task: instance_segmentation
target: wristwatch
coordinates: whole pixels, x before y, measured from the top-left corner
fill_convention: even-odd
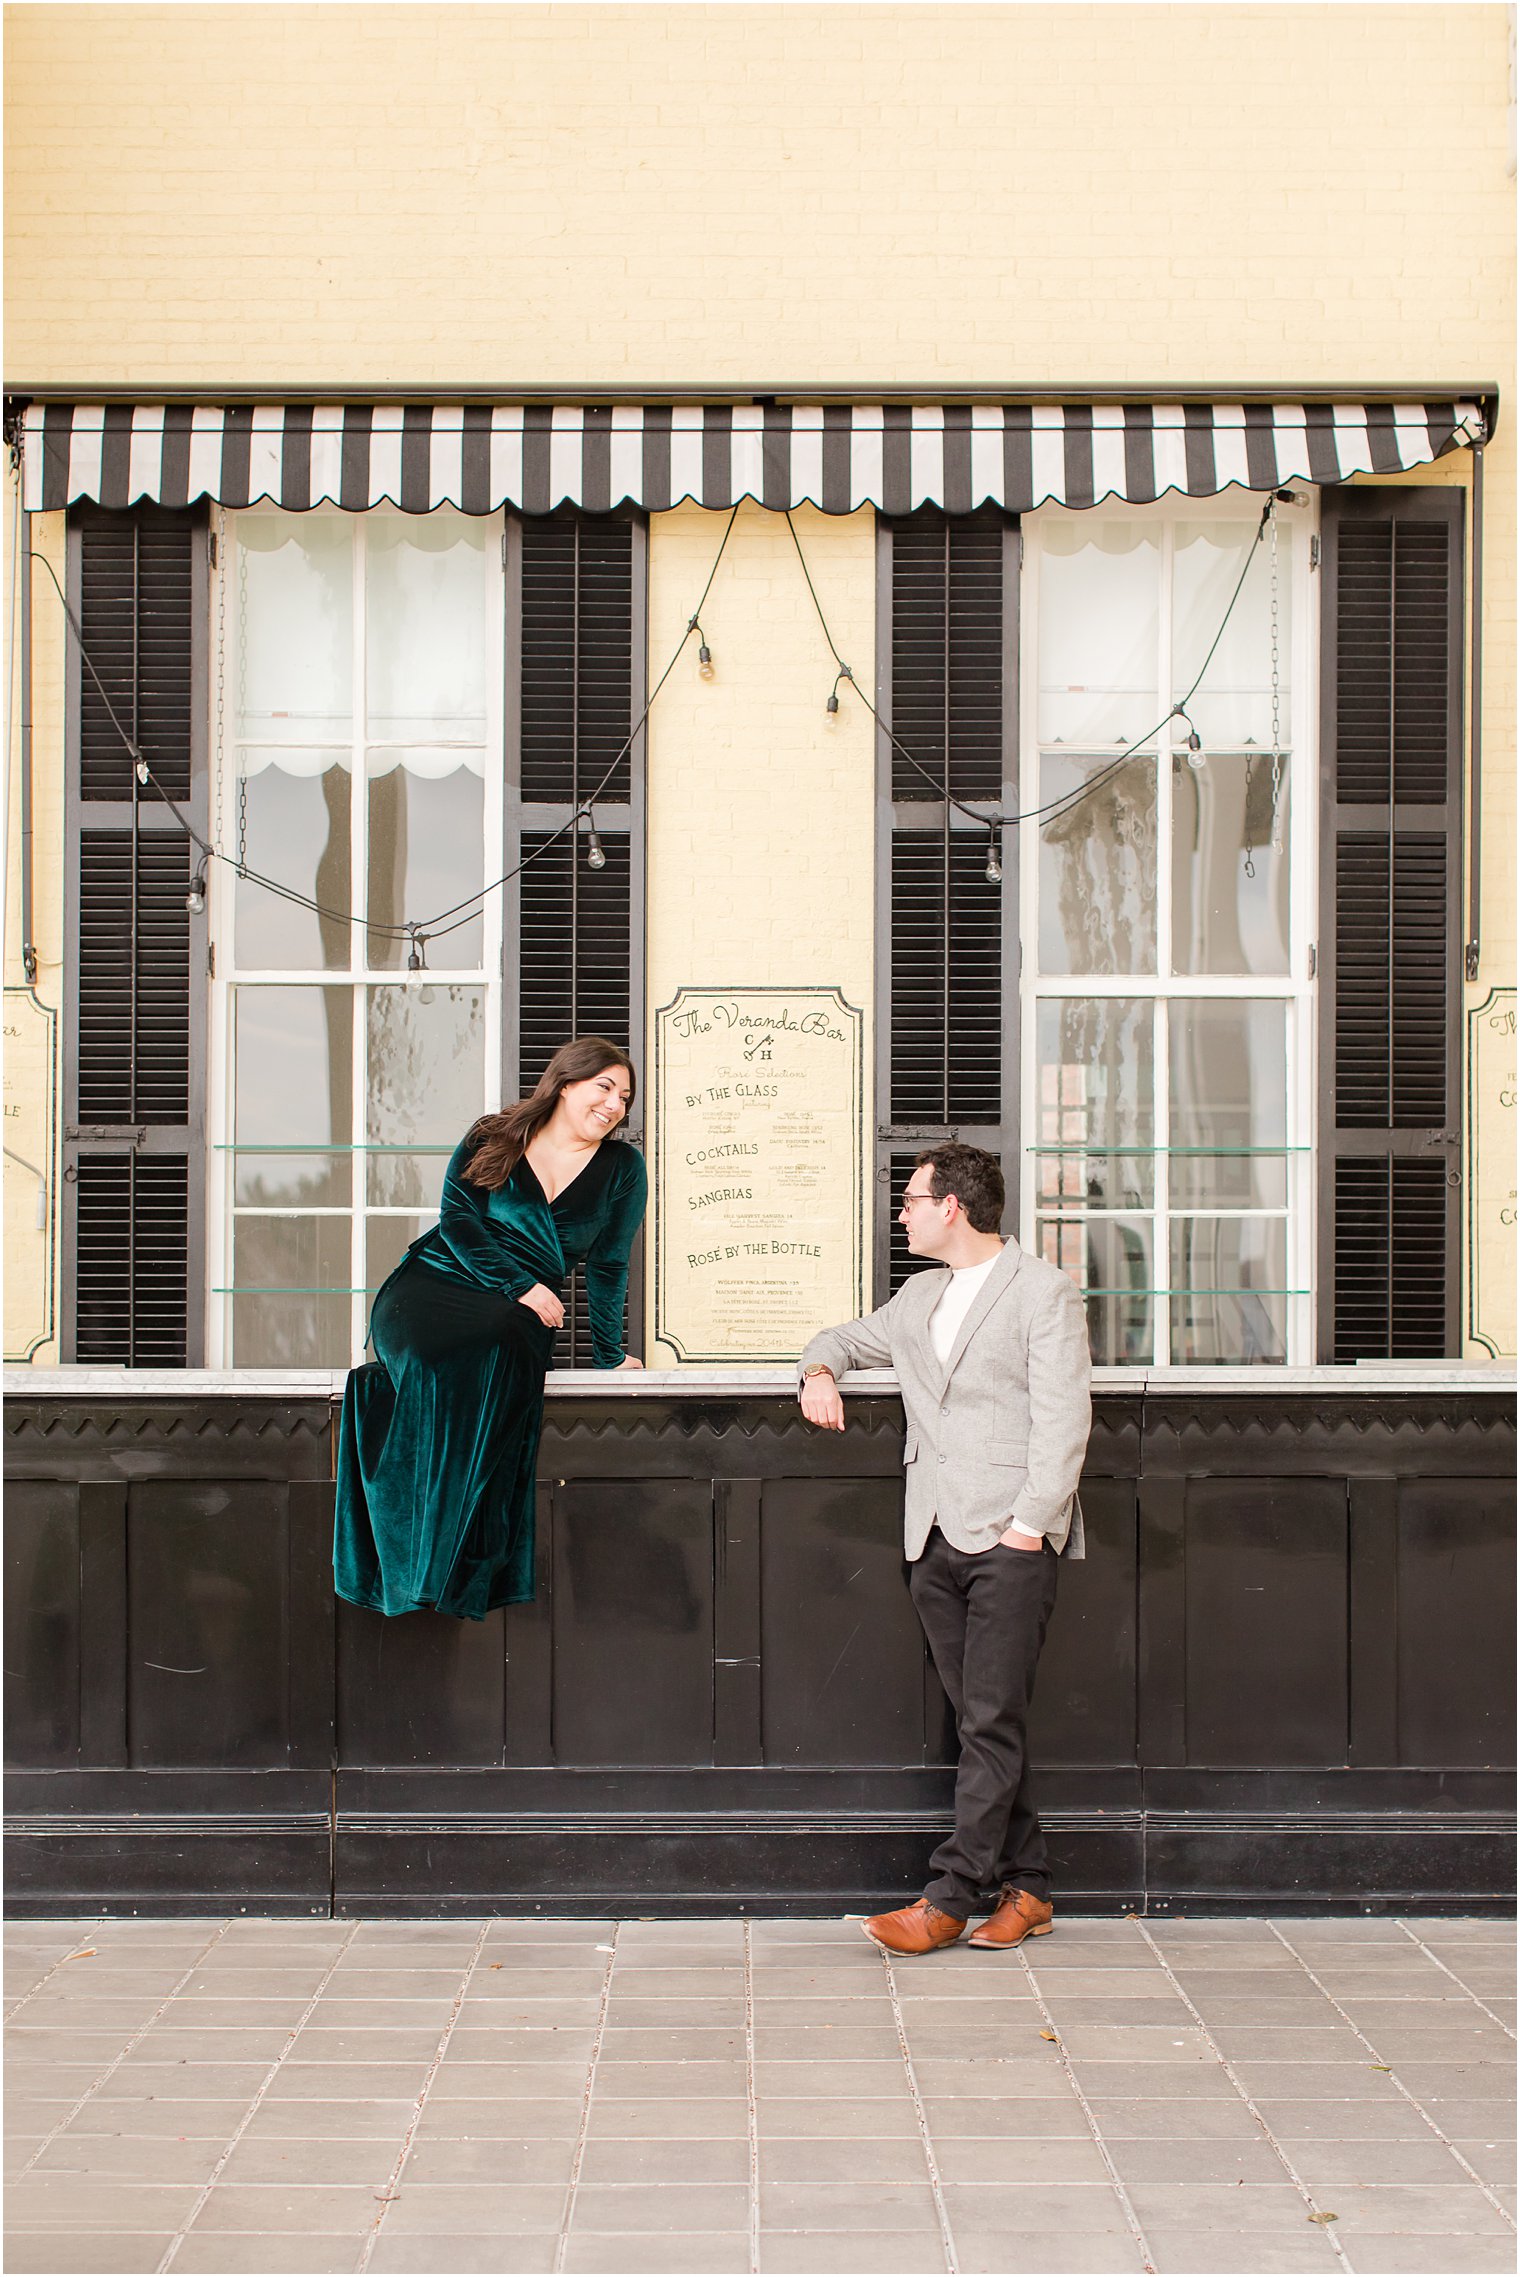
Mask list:
[[[832,1370],[826,1363],[815,1363],[802,1370],[802,1377],[804,1381],[814,1376],[825,1373],[833,1374]]]

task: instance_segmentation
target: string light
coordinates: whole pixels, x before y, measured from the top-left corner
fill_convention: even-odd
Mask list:
[[[193,915],[199,915],[205,912],[207,897],[207,875],[206,864],[202,862],[185,897],[185,905],[188,912]]]
[[[707,642],[698,616],[694,614],[689,620],[687,630],[688,636],[695,630],[699,636],[698,661],[698,670],[701,677],[710,681],[714,675],[714,669],[711,649]]]
[[[841,663],[826,703],[826,712],[831,716],[837,715],[840,709],[838,690],[841,679],[853,681],[853,673],[849,666]]]
[[[606,855],[596,828],[589,804],[584,811],[588,834],[587,849],[587,867],[593,871],[599,871],[606,867]]]
[[[1000,857],[1000,842],[998,829],[995,827],[989,830],[989,837],[985,876],[988,883],[996,884],[1001,882],[1003,874]]]

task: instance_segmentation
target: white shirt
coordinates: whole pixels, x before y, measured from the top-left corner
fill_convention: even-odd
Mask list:
[[[952,1270],[946,1287],[931,1316],[929,1327],[931,1344],[941,1364],[947,1362],[965,1318],[1001,1256],[1001,1249],[981,1264]],[[1043,1535],[1010,1520],[1007,1530],[1037,1541],[1043,1540]]]

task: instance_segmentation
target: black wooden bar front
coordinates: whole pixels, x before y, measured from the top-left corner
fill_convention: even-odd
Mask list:
[[[117,1396],[14,1393],[6,1411],[9,1910],[362,1914],[843,1911],[914,1893],[947,1813],[951,1732],[906,1591],[901,1548],[901,1407],[890,1388],[854,1396],[844,1436],[814,1434],[779,1388],[551,1389],[543,1445],[537,1601],[473,1625],[423,1614],[389,1622],[333,1602],[330,1566],[334,1401],[193,1390],[142,1396],[126,1380]],[[1514,1404],[1508,1391],[1280,1386],[1102,1390],[1083,1490],[1091,1556],[1066,1566],[1037,1698],[1035,1742],[1062,1903],[1099,1911],[1507,1907],[1512,1889]]]

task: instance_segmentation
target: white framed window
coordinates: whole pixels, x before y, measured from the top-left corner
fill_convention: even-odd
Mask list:
[[[1095,1361],[1113,1366],[1307,1362],[1313,1360],[1313,1070],[1316,776],[1315,651],[1310,629],[1312,502],[1281,505],[1258,543],[1262,499],[1229,494],[1217,500],[1039,511],[1023,519],[1020,729],[1022,808],[1045,807],[1091,782],[1095,789],[1068,814],[1020,829],[1021,1239],[1072,1275],[1086,1298]],[[1164,719],[1202,667],[1248,554],[1246,582],[1186,718]]]
[[[208,1218],[208,1362],[225,1367],[346,1366],[360,1358],[372,1294],[437,1211],[443,1165],[472,1119],[501,1102],[501,894],[444,917],[502,873],[504,581],[502,517],[282,511],[259,507],[220,516],[213,602],[213,828],[219,852],[323,906],[319,914],[213,863],[209,882],[213,973]],[[425,969],[411,972],[409,926],[423,928]]]

